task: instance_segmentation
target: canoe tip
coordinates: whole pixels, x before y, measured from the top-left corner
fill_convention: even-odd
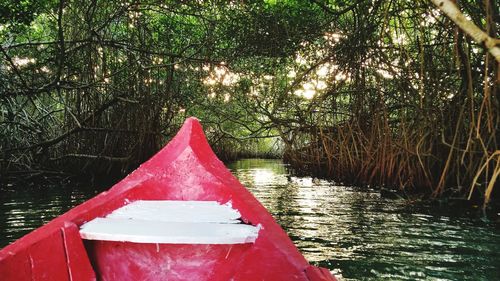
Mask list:
[[[195,132],[199,134],[201,132],[204,136],[203,128],[199,119],[196,117],[191,116],[191,117],[186,118],[181,128],[178,133],[178,134],[182,131],[189,131],[191,132],[187,134],[190,135],[194,133],[192,132]],[[181,135],[183,134],[182,132]]]
[[[184,123],[187,124],[185,123],[190,123],[194,122],[196,123],[200,123],[200,121],[197,117],[191,116],[187,118]]]
[[[182,130],[182,128],[192,128],[189,130],[192,130],[194,128],[202,129],[200,130],[203,131],[202,127],[201,122],[197,117],[191,116],[185,119],[185,120],[180,131]]]

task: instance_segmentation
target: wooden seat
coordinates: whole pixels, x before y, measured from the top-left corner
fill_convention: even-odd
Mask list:
[[[171,201],[167,200],[159,201],[139,200],[120,208],[103,218],[97,218],[81,226],[80,233],[81,237],[88,240],[121,241],[141,243],[190,244],[232,244],[253,243],[258,235],[259,227],[243,224],[239,220],[241,216],[238,211],[227,205],[222,205],[214,201]]]

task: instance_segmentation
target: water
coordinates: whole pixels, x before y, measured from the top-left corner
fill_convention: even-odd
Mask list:
[[[328,181],[291,175],[280,160],[249,159],[237,161],[228,166],[233,172],[270,211],[310,262],[328,268],[343,280],[500,280],[500,229],[494,225],[487,224],[478,219],[451,215],[435,209],[409,205],[403,200],[393,200],[382,198],[378,192],[352,187],[340,186]],[[11,191],[0,191],[0,248],[37,227],[101,191],[90,188],[63,188],[50,186]]]
[[[55,186],[42,186],[34,187],[30,187],[4,190],[0,190],[0,248],[19,238],[75,206],[94,196],[101,191],[95,188],[89,188],[75,187],[75,188]]]
[[[500,280],[500,230],[493,225],[489,225],[478,219],[453,216],[431,208],[409,205],[406,201],[381,198],[379,192],[353,187],[340,186],[328,181],[290,175],[285,166],[278,160],[269,160],[250,159],[233,162],[229,167],[240,180],[263,204],[272,214],[287,232],[297,246],[310,262],[328,268],[343,280]]]

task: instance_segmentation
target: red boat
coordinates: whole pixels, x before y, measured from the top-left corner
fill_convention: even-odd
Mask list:
[[[0,250],[0,281],[45,280],[214,280],[287,280],[331,281],[335,279],[328,270],[310,265],[275,220],[250,192],[236,179],[211,150],[197,119],[189,117],[174,139],[162,150],[115,186],[78,206]]]

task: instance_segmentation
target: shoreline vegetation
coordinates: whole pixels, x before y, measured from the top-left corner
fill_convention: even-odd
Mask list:
[[[216,5],[203,1],[92,1],[80,5],[68,0],[7,0],[0,3],[0,101],[0,184],[22,186],[22,182],[63,181],[78,177],[93,181],[119,179],[157,152],[189,115],[200,119],[217,154],[224,160],[250,156],[267,157],[282,156],[295,170],[361,186],[379,186],[405,194],[415,194],[427,200],[464,200],[484,212],[496,207],[500,193],[500,112],[498,44],[500,16],[498,2],[489,0],[480,3],[465,1],[455,4],[450,1],[325,1],[230,1]]]

